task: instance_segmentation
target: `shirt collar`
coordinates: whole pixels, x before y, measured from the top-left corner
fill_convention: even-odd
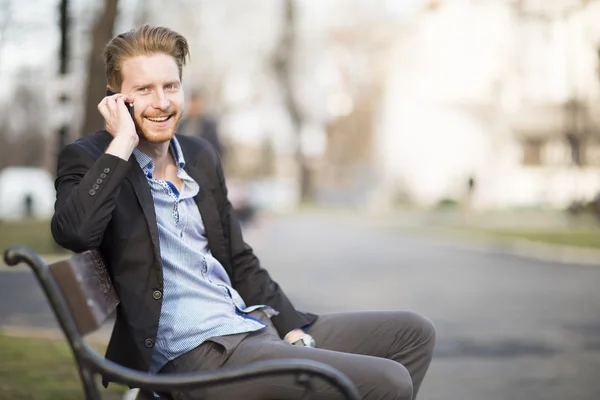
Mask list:
[[[173,153],[175,159],[177,163],[179,169],[183,169],[186,165],[182,150],[181,149],[179,142],[175,136],[171,139],[171,141],[170,148]]]
[[[143,171],[146,176],[151,177],[153,173],[154,169],[154,165],[152,161],[152,158],[141,151],[137,148],[134,148],[133,154]],[[172,153],[177,164],[179,170],[184,168],[186,164],[181,147],[176,137],[175,136],[171,139],[169,148]]]

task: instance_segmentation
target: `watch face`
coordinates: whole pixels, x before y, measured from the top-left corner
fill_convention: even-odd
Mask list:
[[[305,334],[301,339],[306,347],[315,347],[315,342],[311,335]]]
[[[309,347],[316,347],[316,343],[313,337],[307,334],[304,334],[303,336],[296,341],[291,344],[295,345]]]

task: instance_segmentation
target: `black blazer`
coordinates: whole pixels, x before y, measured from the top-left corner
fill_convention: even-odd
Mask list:
[[[57,243],[75,253],[98,248],[103,256],[121,302],[117,309],[117,317],[106,357],[122,365],[144,371],[148,371],[156,338],[162,301],[163,279],[157,224],[152,194],[142,170],[132,155],[128,162],[104,152],[113,138],[107,131],[100,131],[66,146],[59,155],[56,181],[57,199],[51,225],[52,235]],[[266,304],[280,312],[272,320],[280,335],[313,322],[317,316],[296,311],[284,293],[261,266],[251,247],[244,242],[240,227],[227,196],[227,191],[220,161],[213,148],[203,139],[189,136],[177,135],[186,161],[185,171],[200,184],[200,192],[195,198],[204,222],[209,247],[213,255],[227,271],[233,286],[248,305]]]

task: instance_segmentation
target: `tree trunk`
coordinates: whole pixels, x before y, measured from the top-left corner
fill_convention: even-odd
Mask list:
[[[114,25],[117,13],[118,0],[105,0],[105,7],[104,12],[100,19],[95,24],[92,34],[92,46],[89,58],[88,70],[85,100],[85,110],[83,127],[80,136],[92,133],[98,130],[104,129],[105,123],[103,118],[97,110],[97,104],[106,96],[106,80],[102,55],[104,47],[113,36]]]
[[[292,68],[295,49],[296,29],[295,20],[296,16],[294,0],[285,0],[284,5],[284,21],[282,34],[274,55],[273,66],[283,94],[286,107],[292,123],[292,127],[296,134],[296,144],[295,157],[299,172],[300,197],[303,202],[312,200],[312,185],[310,173],[302,148],[301,141],[301,131],[303,120],[299,106],[294,94],[294,90],[292,80]]]

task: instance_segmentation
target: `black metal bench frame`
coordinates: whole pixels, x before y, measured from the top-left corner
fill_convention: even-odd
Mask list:
[[[155,375],[130,369],[105,359],[99,355],[84,341],[84,337],[78,329],[74,316],[70,309],[60,286],[51,273],[49,267],[37,253],[25,246],[14,246],[5,251],[4,258],[7,265],[14,266],[24,262],[32,269],[45,295],[72,350],[87,400],[100,400],[101,398],[95,378],[95,374],[100,374],[112,381],[147,391],[166,392],[177,390],[188,390],[231,383],[261,377],[269,377],[285,375],[295,375],[298,384],[305,388],[306,398],[310,398],[313,391],[312,382],[314,378],[320,378],[337,388],[344,398],[350,400],[359,400],[360,396],[354,385],[344,374],[328,365],[310,360],[296,359],[284,359],[251,363],[245,366],[214,371],[172,375]]]

